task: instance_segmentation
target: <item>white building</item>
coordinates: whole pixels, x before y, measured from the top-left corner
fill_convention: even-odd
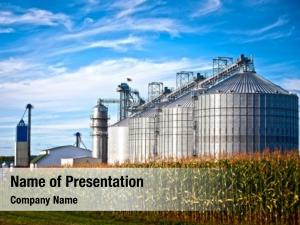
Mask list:
[[[61,166],[61,159],[72,158],[91,157],[93,153],[89,150],[81,148],[76,147],[71,145],[66,145],[68,146],[61,146],[41,151],[39,155],[31,161],[31,167],[44,167]]]
[[[66,167],[81,166],[79,165],[86,164],[93,164],[102,163],[101,159],[88,157],[81,157],[77,158],[62,158],[61,161],[61,166]]]

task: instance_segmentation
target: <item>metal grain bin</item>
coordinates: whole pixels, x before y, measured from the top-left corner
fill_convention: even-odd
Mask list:
[[[129,123],[128,125],[130,119],[126,118],[114,124],[108,128],[108,163],[123,163],[129,160]]]
[[[298,97],[276,85],[251,72],[246,72],[237,74],[207,90],[205,94],[199,95],[195,103],[195,118],[197,122],[197,134],[198,138],[197,151],[199,155],[212,155],[216,156],[223,153],[229,154],[236,153],[250,153],[263,151],[264,149],[281,150],[298,149]]]
[[[108,152],[107,144],[107,140],[108,136],[107,132],[108,112],[108,108],[99,102],[94,108],[93,106],[92,113],[90,122],[92,141],[93,158],[98,158],[101,162],[106,163],[107,163],[107,150]]]
[[[158,157],[165,159],[171,159],[185,158],[193,155],[194,141],[193,118],[193,101],[191,93],[188,93],[171,103],[163,107],[159,115],[159,125],[158,148]]]
[[[155,128],[156,108],[151,108],[146,110],[141,113],[129,118],[129,146],[130,162],[145,162],[156,154],[155,143]]]
[[[28,127],[23,120],[24,119],[21,119],[16,128],[16,138],[15,157],[15,162],[14,162],[16,167],[28,167],[29,165],[30,157],[29,159],[28,146]]]

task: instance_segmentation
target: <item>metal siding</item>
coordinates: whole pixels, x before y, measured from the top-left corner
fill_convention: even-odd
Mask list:
[[[273,94],[262,94],[258,93],[240,94],[226,94],[222,93],[218,94],[214,94],[213,98],[207,94],[198,96],[196,114],[195,118],[199,127],[198,128],[197,137],[198,141],[197,150],[201,155],[216,155],[225,152],[229,154],[243,152],[251,153],[263,150],[267,148],[274,150],[276,149],[285,150],[298,147],[298,97],[293,95]],[[206,102],[210,100],[209,104]]]
[[[288,149],[298,147],[298,135],[299,131],[298,116],[298,100],[297,96],[288,94],[286,91],[268,81],[261,78],[255,74],[247,74],[248,77],[241,75],[231,78],[230,84],[224,81],[209,90],[205,93],[199,95],[194,106],[191,96],[187,94],[175,101],[164,105],[159,113],[154,109],[147,110],[136,117],[130,118],[129,123],[129,144],[130,158],[135,161],[144,161],[153,156],[155,145],[155,139],[157,142],[156,150],[159,158],[168,158],[187,157],[192,155],[195,143],[195,151],[199,156],[206,155],[211,155],[218,156],[218,154],[226,153],[230,154],[242,152],[246,152],[250,153],[264,150],[266,148],[271,148]],[[196,125],[196,131],[192,130],[194,122]],[[156,127],[158,127],[158,135],[155,134]]]
[[[122,127],[112,126],[114,127],[109,127],[108,132],[108,163],[122,163],[128,160],[129,160],[129,130],[128,126],[126,127]]]
[[[172,159],[178,158],[187,157],[192,155],[193,143],[193,135],[193,130],[192,123],[193,125],[192,116],[192,107],[178,107],[176,108],[163,108],[160,114],[160,122],[162,126],[160,126],[159,151],[162,155],[160,157],[165,159],[170,158],[174,158]]]
[[[28,166],[28,160],[29,162],[28,155],[28,142],[22,142],[18,141],[20,142],[16,142],[15,151],[15,162],[14,160],[15,166],[20,167],[24,167]]]
[[[92,131],[91,135],[93,140],[92,141],[93,158],[97,158],[101,160],[101,162],[107,163],[108,153],[108,128],[107,124],[108,118],[108,114],[107,116],[108,110],[107,112],[108,108],[101,104],[97,104],[93,109],[91,117],[91,127]]]
[[[134,117],[129,119],[129,147],[130,149],[129,154],[130,154],[129,158],[131,162],[144,162],[148,160],[153,156],[154,146],[154,131],[155,133],[154,124],[154,118],[152,117]]]
[[[28,143],[27,141],[28,139],[27,131],[28,132],[27,128],[29,127],[25,124],[23,120],[21,120],[18,124],[16,128],[16,137],[15,156],[15,165],[18,167],[24,167],[28,166],[29,161],[28,148]]]

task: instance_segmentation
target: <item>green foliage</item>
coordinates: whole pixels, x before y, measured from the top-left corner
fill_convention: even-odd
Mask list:
[[[208,182],[214,180],[210,190],[209,196],[216,196],[212,199],[197,199],[197,191],[192,194],[196,193],[195,201],[208,206],[202,210],[195,212],[191,212],[191,216],[188,216],[192,221],[205,222],[236,224],[244,223],[249,224],[261,223],[272,224],[300,224],[300,162],[299,151],[286,153],[276,152],[267,152],[260,154],[243,155],[239,154],[228,157],[222,157],[217,160],[210,158],[205,159],[201,158],[184,159],[179,161],[154,161],[142,164],[129,164],[122,165],[122,167],[173,168],[207,168],[221,170],[222,172],[216,173],[216,177],[210,178],[215,175],[209,174]],[[189,213],[179,213],[179,218]],[[203,180],[203,177],[198,179]]]
[[[228,157],[224,157],[217,160],[210,158],[199,158],[185,159],[178,161],[154,161],[146,163],[114,165],[117,167],[144,168],[199,168],[203,169],[207,168],[212,169],[207,171],[222,171],[222,173],[216,173],[218,177],[214,177],[218,182],[210,188],[210,193],[214,193],[215,199],[200,199],[194,198],[195,203],[203,201],[209,206],[211,210],[202,210],[190,212],[31,212],[27,214],[23,212],[13,213],[4,212],[0,214],[0,224],[35,224],[39,225],[50,224],[58,224],[54,221],[59,221],[59,224],[74,224],[78,225],[85,224],[191,224],[243,224],[247,225],[258,224],[300,224],[300,158],[298,152],[284,154],[280,153],[267,153],[251,155],[237,155]],[[193,182],[197,182],[197,176],[183,179],[194,179]],[[102,167],[107,165],[96,164],[91,166],[94,167]],[[81,165],[81,167],[91,167],[90,165]],[[196,193],[201,190],[195,190]]]

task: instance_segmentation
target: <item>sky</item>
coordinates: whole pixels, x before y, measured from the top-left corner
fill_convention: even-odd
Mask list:
[[[293,93],[300,93],[300,35],[299,31],[300,17],[298,11],[300,4],[297,0],[280,1],[276,0],[160,0],[153,1],[141,0],[74,0],[70,1],[52,0],[16,0],[4,1],[0,0],[0,155],[14,155],[15,137],[15,127],[23,115],[26,104],[30,103],[34,106],[32,121],[32,154],[38,154],[40,150],[61,145],[75,144],[74,132],[81,132],[83,141],[87,147],[91,147],[89,120],[91,110],[99,98],[119,98],[115,88],[128,77],[132,78],[131,86],[139,90],[143,97],[147,100],[147,83],[154,81],[164,82],[164,86],[175,86],[176,72],[184,70],[211,74],[212,58],[219,56],[228,56],[236,58],[242,53],[254,57],[256,72]],[[109,106],[110,124],[117,119],[116,105]]]

